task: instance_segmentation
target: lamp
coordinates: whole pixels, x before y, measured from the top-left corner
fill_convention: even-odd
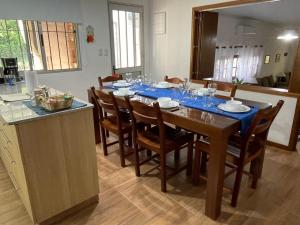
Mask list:
[[[294,40],[299,38],[299,37],[298,33],[294,30],[288,30],[286,31],[281,35],[278,36],[277,39],[282,40],[289,41]]]

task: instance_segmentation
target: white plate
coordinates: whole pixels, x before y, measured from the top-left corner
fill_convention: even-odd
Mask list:
[[[171,85],[167,84],[169,85],[162,85],[159,84],[155,85],[155,88],[162,89],[166,89],[171,87]]]
[[[114,91],[113,94],[116,96],[121,97],[128,96],[132,96],[136,93],[134,91],[130,91],[126,94],[122,94],[118,91]]]
[[[165,109],[174,108],[179,106],[179,103],[176,101],[170,101],[168,104],[164,105],[160,105],[160,108]]]
[[[114,83],[113,86],[118,88],[123,87],[128,87],[132,85],[129,83],[119,82],[121,83]]]
[[[221,104],[217,106],[219,107],[218,108],[222,110],[227,112],[238,113],[243,113],[248,112],[252,109],[251,108],[245,105],[238,105],[238,107],[236,108],[234,108],[230,105],[225,104]]]

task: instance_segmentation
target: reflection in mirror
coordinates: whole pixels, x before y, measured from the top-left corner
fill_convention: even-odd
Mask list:
[[[249,4],[213,10],[209,11],[195,12],[194,33],[191,77],[198,80],[207,78],[219,81],[228,82],[234,82],[237,80],[245,84],[279,88],[288,88],[290,79],[292,75],[299,42],[299,33],[300,17],[298,12],[293,9],[300,7],[300,2],[288,0],[284,1],[271,2],[258,4]]]

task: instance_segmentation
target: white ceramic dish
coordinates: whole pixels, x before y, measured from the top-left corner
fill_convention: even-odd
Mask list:
[[[221,104],[217,106],[219,107],[218,108],[222,110],[227,112],[238,113],[243,113],[248,112],[252,109],[251,108],[245,105],[239,104],[234,105],[230,104]]]
[[[118,83],[114,83],[113,86],[117,88],[126,87],[132,86],[130,85],[132,84],[125,82],[116,82]]]
[[[126,93],[120,93],[119,91],[115,91],[112,93],[116,96],[121,97],[128,96],[132,96],[136,93],[133,91],[129,91]]]
[[[198,90],[197,88],[198,96],[200,96],[208,95],[208,89],[206,88],[199,88]]]
[[[230,100],[225,103],[228,105],[242,105],[242,102],[237,100]]]
[[[169,88],[172,86],[167,82],[160,82],[156,85],[154,86],[157,88],[164,89],[165,88]]]
[[[159,104],[160,108],[165,109],[174,108],[179,106],[179,103],[175,101],[172,100],[167,103],[163,103],[162,105],[159,101]]]
[[[127,83],[126,80],[118,80],[117,83]]]

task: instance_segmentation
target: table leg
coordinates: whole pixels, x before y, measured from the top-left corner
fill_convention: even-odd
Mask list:
[[[221,206],[223,189],[224,179],[224,175],[226,155],[227,144],[228,140],[226,138],[212,137],[211,140],[211,150],[210,157],[208,165],[208,171],[207,192],[206,203],[205,214],[212,219],[216,220],[219,216],[221,211]]]

